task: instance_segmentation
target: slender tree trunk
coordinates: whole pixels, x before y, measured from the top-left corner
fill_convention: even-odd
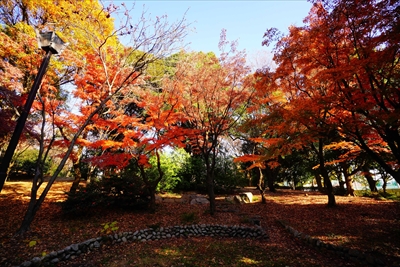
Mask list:
[[[383,178],[383,186],[382,184],[383,193],[386,194],[387,182],[387,178],[385,178],[387,177]]]
[[[259,191],[262,198],[262,204],[266,204],[266,200],[265,191],[266,187],[265,186],[263,173],[261,168],[257,168],[259,169],[259,178],[257,187]]]
[[[80,167],[80,160],[79,158],[78,162],[74,162],[73,164],[74,180],[71,186],[69,193],[71,194],[75,194],[76,190],[78,189],[79,185],[80,182],[82,177]]]
[[[321,175],[317,172],[315,170],[314,175],[317,185],[318,191],[321,193],[325,193],[324,186],[322,184],[322,180]]]
[[[215,198],[214,185],[214,181],[213,172],[209,163],[206,163],[206,171],[207,175],[206,180],[207,193],[209,198],[210,204],[210,214],[213,215],[215,214],[216,207]],[[207,159],[206,162],[208,161]]]
[[[206,169],[206,185],[207,193],[209,198],[210,206],[210,214],[213,215],[215,214],[216,208],[215,196],[214,187],[214,179],[215,159],[216,155],[215,154],[215,149],[210,152],[212,153],[208,152],[203,153],[204,161],[205,159]]]
[[[251,187],[252,185],[252,180],[251,171],[245,171],[246,174],[245,175],[248,181],[248,186]]]

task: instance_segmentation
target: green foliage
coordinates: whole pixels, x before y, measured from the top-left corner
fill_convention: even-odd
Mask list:
[[[38,150],[36,149],[27,149],[20,154],[14,159],[14,163],[12,166],[10,173],[11,178],[15,177],[16,178],[20,177],[19,173],[20,174],[24,174],[26,178],[33,178],[36,167],[38,156]],[[52,164],[51,158],[45,162],[45,163],[43,167],[43,172],[44,174],[48,173],[49,170]]]
[[[74,194],[68,193],[68,199],[63,203],[62,208],[65,213],[84,214],[88,211],[97,206],[106,207],[120,207],[137,209],[146,208],[149,201],[148,194],[139,178],[135,177],[131,178],[104,178],[96,182],[91,182],[85,187],[80,186]]]
[[[205,191],[205,182],[206,172],[204,163],[201,157],[197,156],[190,156],[186,161],[176,175],[180,178],[180,182],[177,184],[176,191]]]
[[[232,158],[222,155],[217,157],[214,176],[215,188],[215,192],[222,193],[230,192],[237,187],[245,186],[247,182],[244,175],[240,171],[237,165],[234,163]],[[206,192],[206,186],[205,182],[206,178],[206,169],[204,161],[200,156],[193,156],[188,158],[176,175],[180,178],[180,181],[175,189],[183,191],[189,191]]]
[[[361,194],[362,195],[360,196],[373,198],[379,200],[393,200],[400,201],[400,195],[397,195],[395,190],[392,191],[394,192],[386,192],[386,193],[382,191],[376,192],[372,192],[369,190],[360,190]],[[399,191],[398,189],[397,191]]]
[[[217,162],[215,170],[215,188],[216,192],[226,193],[230,192],[236,188],[245,186],[247,182],[244,175],[240,171],[235,163],[234,163],[232,158],[223,156],[217,157]]]
[[[102,232],[106,234],[110,234],[118,230],[120,228],[117,226],[118,222],[116,221],[112,221],[114,222],[103,223],[102,225],[103,227]]]
[[[158,191],[173,192],[176,187],[181,180],[180,177],[177,176],[179,171],[181,170],[183,166],[190,156],[186,153],[184,149],[177,149],[169,153],[161,154],[161,164],[164,175],[163,179],[160,182],[157,188]],[[155,157],[150,159],[150,163],[154,166],[156,166]]]

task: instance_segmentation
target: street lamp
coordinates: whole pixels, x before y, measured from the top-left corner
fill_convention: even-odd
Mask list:
[[[35,29],[37,37],[39,47],[47,52],[43,59],[37,75],[34,82],[31,90],[29,93],[27,100],[19,118],[18,118],[16,126],[5,153],[0,166],[0,193],[2,189],[6,179],[7,173],[8,168],[22,132],[29,113],[42,79],[44,75],[49,64],[50,60],[52,54],[61,54],[62,52],[68,44],[63,41],[56,33],[51,31],[47,32],[39,32],[39,30]]]

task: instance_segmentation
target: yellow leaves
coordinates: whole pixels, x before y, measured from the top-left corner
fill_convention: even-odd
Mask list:
[[[29,25],[24,22],[19,22],[14,25],[15,29],[16,29],[22,33],[23,33],[33,38],[36,38],[36,34],[33,27]]]

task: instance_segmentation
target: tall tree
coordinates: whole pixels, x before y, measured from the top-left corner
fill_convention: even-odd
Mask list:
[[[210,213],[214,214],[216,208],[215,204],[214,181],[214,173],[216,165],[216,158],[219,151],[219,145],[223,136],[228,134],[237,124],[249,102],[252,96],[252,89],[251,84],[247,77],[249,69],[245,64],[245,56],[243,52],[237,52],[233,43],[230,51],[224,52],[224,49],[228,43],[225,39],[225,30],[221,34],[220,48],[222,52],[219,59],[213,54],[196,53],[190,54],[178,62],[175,74],[172,78],[165,81],[164,88],[177,88],[181,91],[180,95],[182,105],[181,109],[187,118],[190,131],[187,134],[188,141],[193,149],[193,153],[199,154],[203,157],[206,167],[206,185],[210,203]]]
[[[65,140],[61,137],[66,149],[62,160],[41,194],[37,199],[36,190],[41,183],[37,183],[33,187],[31,200],[18,233],[23,233],[28,230],[29,226],[55,180],[78,143],[83,145],[86,141],[80,138],[83,131],[90,125],[94,123],[101,124],[107,123],[107,116],[103,116],[106,110],[112,110],[115,103],[122,100],[129,90],[141,83],[141,76],[149,63],[164,57],[177,48],[175,44],[185,35],[186,24],[184,19],[171,24],[167,20],[166,16],[160,17],[153,21],[144,11],[138,23],[133,23],[126,8],[126,16],[118,28],[114,28],[111,14],[120,8],[113,5],[104,8],[96,1],[76,1],[53,6],[44,1],[40,1],[34,5],[29,1],[16,2],[21,9],[12,9],[8,4],[13,1],[7,1],[2,7],[2,14],[13,16],[5,16],[3,21],[13,23],[18,20],[22,20],[25,25],[38,23],[53,22],[65,32],[66,39],[71,42],[71,50],[64,54],[59,58],[65,65],[59,64],[63,71],[56,73],[67,80],[72,80],[74,85],[71,92],[79,104],[79,110],[69,111],[65,109],[53,116],[55,124],[61,129],[67,129],[74,134]],[[126,47],[117,40],[123,36],[129,42],[130,46]],[[14,24],[7,27],[15,28]],[[109,145],[106,141],[104,145]]]

